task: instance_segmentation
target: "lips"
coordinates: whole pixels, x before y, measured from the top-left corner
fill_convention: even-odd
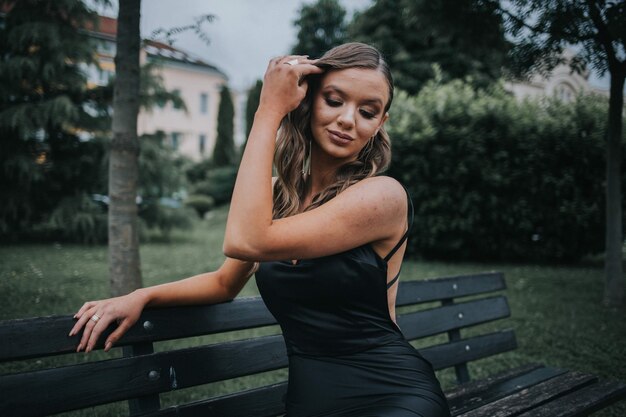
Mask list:
[[[332,130],[328,130],[329,135],[332,141],[336,143],[344,145],[349,143],[354,140],[351,136],[342,133],[337,131]]]

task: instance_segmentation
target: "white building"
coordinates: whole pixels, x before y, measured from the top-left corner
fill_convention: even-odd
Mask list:
[[[593,87],[589,84],[589,71],[585,70],[580,74],[572,70],[569,63],[575,55],[572,50],[566,49],[563,53],[563,58],[564,62],[556,66],[549,75],[545,76],[538,74],[534,74],[526,81],[509,81],[505,82],[505,88],[514,94],[517,99],[548,97],[555,96],[560,99],[567,102],[573,101],[579,93],[596,93],[604,95],[608,97],[608,90],[604,90]]]
[[[217,120],[221,89],[228,81],[227,76],[216,67],[182,50],[160,42],[148,40],[143,42],[140,59],[141,64],[154,61],[157,65],[156,71],[163,81],[164,87],[170,91],[178,91],[187,109],[176,108],[170,103],[160,106],[156,106],[149,111],[141,109],[138,120],[138,135],[151,134],[161,131],[165,134],[169,145],[180,154],[197,161],[212,156],[217,134]],[[100,68],[92,67],[88,69],[90,85],[105,85],[114,74],[115,39],[117,31],[117,19],[100,16],[99,28],[90,34],[99,40],[97,54]],[[235,120],[238,120],[241,107],[237,105],[239,98],[234,95],[232,100],[235,104]],[[236,136],[241,128],[236,122]]]

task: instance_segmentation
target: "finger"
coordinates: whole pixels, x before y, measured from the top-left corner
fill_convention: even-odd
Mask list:
[[[88,353],[94,348],[100,336],[104,330],[108,327],[112,320],[107,316],[100,318],[93,326],[91,330],[90,335],[85,348],[85,352]]]
[[[286,62],[296,60],[301,61],[306,60],[310,57],[307,55],[286,55],[281,57],[280,57],[281,62]]]
[[[112,347],[128,330],[132,326],[133,322],[128,319],[123,319],[119,324],[115,331],[110,334],[106,341],[104,350],[105,352],[109,351]]]
[[[97,322],[92,319],[95,315],[102,316],[96,313],[95,308],[85,313],[81,319],[84,320],[84,328],[80,342],[76,351],[85,350],[89,340],[92,332]]]
[[[276,65],[282,63],[285,57],[286,56],[278,56],[271,59],[270,59],[268,67],[271,67]]]
[[[311,59],[307,57],[303,57],[305,58],[298,58],[298,64],[296,65],[307,64],[313,64],[317,62],[319,60],[317,59]]]
[[[302,78],[303,77],[312,74],[320,74],[324,72],[324,69],[312,64],[300,64],[296,67],[298,71]]]
[[[78,313],[74,316],[78,319],[77,321],[71,330],[69,334],[70,337],[75,335],[78,334],[85,324],[89,321],[92,316],[95,309],[94,309],[91,314],[89,314],[88,310],[81,312],[83,313]]]
[[[84,314],[84,312],[91,308],[95,305],[95,303],[91,301],[84,303],[82,307],[79,310],[74,316],[76,318],[78,318]]]

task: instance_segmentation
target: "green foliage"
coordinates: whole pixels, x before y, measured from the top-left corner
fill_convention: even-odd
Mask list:
[[[314,58],[319,58],[328,50],[346,41],[346,22],[345,24],[346,11],[337,0],[318,0],[317,2],[309,5],[303,5],[299,12],[299,17],[295,20],[294,24],[298,29],[296,45],[292,49],[292,54],[301,55],[308,55]]]
[[[206,173],[206,178],[193,184],[191,190],[193,194],[201,194],[209,196],[214,199],[215,205],[221,205],[230,202],[237,173],[237,166],[226,166],[224,167],[217,167],[210,170]]]
[[[215,202],[213,198],[206,195],[197,194],[195,195],[191,195],[184,201],[185,205],[194,209],[197,213],[200,218],[203,218],[205,214],[209,211],[215,206]]]
[[[187,167],[185,171],[186,177],[189,182],[193,184],[202,181],[206,179],[210,170],[214,168],[213,160],[208,159],[204,159]]]
[[[389,128],[393,146],[393,158],[390,173],[410,188],[415,206],[415,221],[410,241],[410,250],[428,257],[478,259],[571,260],[603,249],[604,188],[601,179],[605,169],[606,99],[595,96],[579,97],[575,103],[567,104],[554,100],[543,102],[519,102],[499,87],[484,91],[458,80],[446,84],[428,83],[416,98],[401,93],[394,103]]]
[[[144,227],[156,230],[167,240],[169,240],[172,230],[177,229],[189,230],[192,226],[191,220],[196,214],[183,208],[179,207],[172,207],[162,204],[157,201],[141,206],[139,214],[141,220]],[[141,236],[144,241],[147,235],[147,231],[143,230]]]
[[[254,119],[255,113],[258,107],[260,99],[260,96],[263,84],[262,80],[258,79],[255,84],[248,92],[246,107],[246,142],[250,132]]]
[[[213,163],[217,166],[226,166],[234,164],[236,158],[234,140],[234,127],[233,123],[234,113],[234,108],[230,91],[225,84],[221,91],[219,108],[218,109],[217,135],[213,157]]]
[[[19,240],[21,236],[28,236],[35,225],[45,223],[56,207],[66,198],[71,198],[77,195],[96,193],[106,193],[106,188],[104,159],[106,152],[106,141],[98,138],[84,142],[72,135],[59,133],[45,142],[34,140],[7,141],[0,140],[0,166],[4,171],[0,178],[0,191],[5,202],[0,207],[0,236],[7,240]]]
[[[80,107],[86,88],[86,80],[81,65],[94,63],[93,47],[85,32],[79,29],[89,24],[95,25],[96,14],[80,0],[62,0],[46,3],[45,7],[40,0],[22,0],[17,2],[3,2],[2,5],[12,4],[0,29],[0,77],[2,84],[0,91],[0,128],[4,140],[11,138],[15,140],[33,136],[39,129],[60,129],[76,122],[84,110]]]
[[[97,163],[102,157],[102,149],[97,139],[92,143],[81,142],[76,135],[75,130],[95,118],[86,109],[88,104],[100,97],[100,91],[94,94],[87,90],[83,65],[94,63],[93,45],[82,28],[95,24],[96,15],[81,0],[63,0],[46,3],[34,0],[24,0],[17,2],[0,2],[8,10],[0,27],[0,165],[0,190],[5,202],[0,209],[0,237],[13,240],[29,234],[36,225],[41,229],[55,208],[65,199],[91,192],[100,192],[101,166]],[[59,210],[65,212],[69,203],[65,202]]]
[[[393,69],[395,82],[398,87],[412,94],[417,93],[428,80],[434,78],[433,63],[441,68],[444,80],[469,77],[479,86],[484,86],[498,79],[505,61],[508,45],[504,37],[502,21],[495,5],[488,1],[475,0],[460,2],[453,0],[376,0],[370,8],[355,16],[348,29],[350,39],[369,43],[379,48]]]
[[[52,212],[48,221],[41,225],[35,226],[35,230],[45,234],[44,238],[51,239],[58,241],[64,241],[77,242],[86,244],[103,243],[107,241],[108,232],[107,227],[107,213],[85,194],[81,194],[73,197],[65,197],[55,208]]]
[[[163,83],[163,79],[159,72],[160,65],[158,61],[149,61],[141,67],[140,82],[140,102],[143,109],[151,109],[156,105],[163,106],[170,102],[174,108],[186,111],[187,107],[178,90],[167,90]]]
[[[165,144],[163,131],[152,135],[144,135],[139,139],[141,149],[139,157],[139,194],[142,199],[139,209],[139,216],[148,229],[156,229],[167,239],[174,228],[188,229],[191,225],[190,220],[190,212],[184,209],[181,202],[182,192],[186,185],[184,170],[188,162],[174,154]]]
[[[602,74],[610,70],[612,76],[626,76],[624,51],[626,47],[626,6],[621,1],[545,0],[512,0],[500,5],[500,13],[505,17],[507,28],[516,41],[512,54],[513,69],[518,74],[524,74],[530,71],[548,71],[561,62],[561,53],[563,49],[572,45],[578,45],[577,55],[570,63],[574,69],[581,70],[588,64]]]
[[[173,153],[169,147],[165,145],[165,135],[161,130],[152,135],[143,135],[139,140],[140,144],[139,167],[139,194],[145,200],[154,200],[164,197],[169,197],[181,192],[186,184],[184,169],[187,161]]]

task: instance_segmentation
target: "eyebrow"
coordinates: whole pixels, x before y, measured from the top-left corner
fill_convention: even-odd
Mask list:
[[[322,89],[322,91],[329,89],[334,90],[338,93],[343,96],[348,95],[342,89],[332,84],[329,84]],[[377,98],[369,98],[362,100],[363,103],[370,104],[377,104],[383,107],[383,103],[381,99]]]

